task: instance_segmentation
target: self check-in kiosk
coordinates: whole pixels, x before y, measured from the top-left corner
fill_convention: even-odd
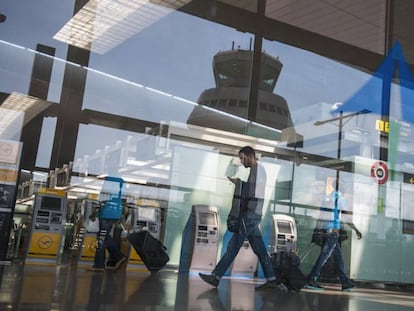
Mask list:
[[[129,232],[137,231],[138,232],[143,230],[148,231],[151,235],[157,239],[160,239],[161,225],[161,210],[160,206],[158,202],[154,200],[144,200],[140,199],[136,201],[136,206],[129,207],[130,221],[130,227]],[[133,247],[129,247],[129,256],[127,264],[127,270],[147,270],[142,260],[138,254]]]
[[[26,258],[26,263],[51,264],[55,264],[60,262],[62,252],[64,243],[64,227],[66,219],[67,201],[67,196],[65,191],[47,188],[40,188],[36,194],[34,200],[32,226],[28,250]]]
[[[271,258],[273,266],[281,266],[286,264],[286,260],[288,260],[290,251],[296,253],[297,245],[297,234],[296,223],[293,217],[283,214],[276,214],[272,215],[274,227],[273,225],[274,232],[271,236]]]
[[[148,231],[151,235],[160,240],[161,218],[161,210],[158,202],[150,200],[138,200],[135,207],[132,210],[132,229],[144,230]]]
[[[274,226],[274,234],[272,238],[273,253],[278,253],[285,252],[296,251],[297,245],[297,234],[296,223],[293,217],[283,214],[272,214]]]
[[[179,270],[180,273],[197,272],[211,272],[216,265],[218,250],[219,228],[219,212],[217,207],[205,205],[193,205],[191,213],[184,230],[182,240]]]

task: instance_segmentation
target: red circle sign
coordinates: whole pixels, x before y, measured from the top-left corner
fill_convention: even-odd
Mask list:
[[[383,184],[387,182],[389,174],[387,166],[384,162],[378,161],[371,166],[371,176],[376,179],[377,183],[379,184]]]

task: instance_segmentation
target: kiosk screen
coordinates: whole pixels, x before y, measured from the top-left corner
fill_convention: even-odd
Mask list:
[[[216,226],[216,223],[215,218],[213,213],[199,213],[199,217],[200,225],[215,226]]]
[[[143,208],[145,207],[138,207],[138,213],[140,220],[144,220],[149,221],[156,222],[156,219],[155,208],[149,207]]]
[[[279,222],[278,221],[277,226],[279,233],[292,234],[291,226],[289,222]]]
[[[57,197],[43,196],[41,198],[40,208],[44,210],[59,211],[61,210],[61,205],[62,201],[61,198]]]

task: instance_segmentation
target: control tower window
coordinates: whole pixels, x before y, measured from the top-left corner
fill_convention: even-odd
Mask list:
[[[209,106],[213,107],[217,107],[217,99],[213,99],[212,101],[211,99],[211,105]]]
[[[219,102],[219,107],[225,107],[227,102],[227,99],[220,99]]]
[[[273,87],[273,86],[275,82],[275,80],[273,79],[272,79],[263,80],[265,81],[263,82],[269,86]]]
[[[273,104],[269,104],[269,111],[271,112],[275,112],[275,106]]]
[[[267,104],[263,102],[261,102],[259,103],[260,107],[260,110],[265,111],[267,111]]]
[[[226,80],[229,78],[221,73],[219,75],[220,80]]]

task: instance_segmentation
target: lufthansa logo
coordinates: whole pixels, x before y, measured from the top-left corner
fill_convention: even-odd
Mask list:
[[[389,175],[388,169],[387,165],[384,162],[380,161],[376,161],[371,167],[371,176],[376,180],[378,184],[383,184],[387,182]]]
[[[53,242],[51,238],[52,237],[46,236],[41,236],[38,241],[38,244],[39,248],[43,249],[47,249],[51,247]]]

